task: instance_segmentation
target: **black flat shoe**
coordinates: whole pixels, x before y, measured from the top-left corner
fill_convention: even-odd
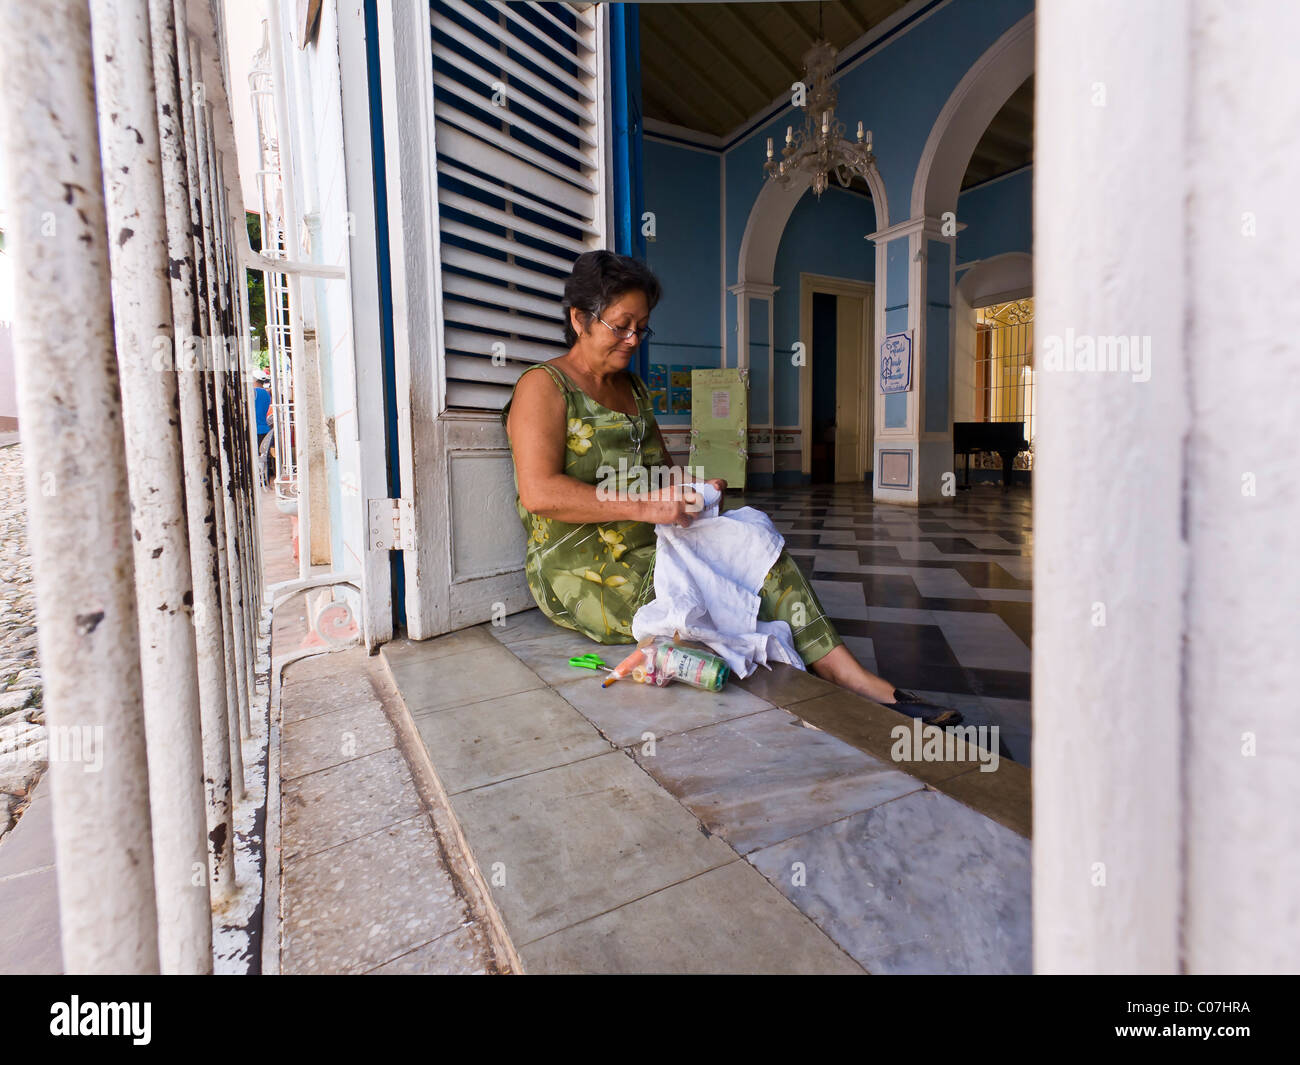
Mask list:
[[[961,724],[964,719],[959,711],[930,702],[907,690],[894,688],[895,703],[890,705],[901,713],[920,719],[925,724],[943,727]]]

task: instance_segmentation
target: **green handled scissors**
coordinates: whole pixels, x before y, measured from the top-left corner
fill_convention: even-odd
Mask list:
[[[580,656],[571,657],[568,662],[570,666],[595,670],[604,669],[609,669],[597,655],[593,653],[588,653]]]

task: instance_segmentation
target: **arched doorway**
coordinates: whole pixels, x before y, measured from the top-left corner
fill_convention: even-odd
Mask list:
[[[751,359],[766,358],[769,420],[774,411],[775,351],[773,328],[774,273],[781,241],[794,210],[811,186],[811,175],[799,175],[785,188],[772,181],[766,182],[752,205],[740,246],[735,284],[728,289],[736,296],[737,366],[747,368]],[[804,476],[811,473],[810,422],[808,396],[812,387],[812,361],[806,361],[800,374],[801,469]],[[870,192],[877,230],[888,225],[888,202],[883,180],[874,165],[864,177]],[[856,378],[868,399],[874,388],[874,359],[867,356]],[[883,325],[883,307],[878,300],[871,310],[871,336],[878,336]],[[875,275],[883,276],[883,252],[877,248]],[[805,338],[805,359],[811,360],[811,346]],[[762,341],[751,344],[751,336]]]

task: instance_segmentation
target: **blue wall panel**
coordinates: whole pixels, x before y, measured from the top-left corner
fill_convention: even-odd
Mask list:
[[[961,194],[958,201],[957,221],[967,226],[957,236],[957,263],[967,263],[1009,252],[1032,253],[1032,168],[1026,168],[1011,175],[971,189]]]
[[[910,239],[905,236],[890,241],[886,247],[887,274],[885,328],[887,334],[906,332],[908,325],[909,255]],[[891,393],[885,397],[885,428],[905,428],[907,424],[907,398],[905,393]]]
[[[865,237],[875,229],[875,209],[869,198],[831,187],[819,201],[809,190],[796,206],[783,233],[774,268],[774,282],[780,287],[775,297],[774,320],[776,379],[775,387],[776,425],[797,425],[799,421],[799,384],[801,369],[792,364],[791,353],[800,336],[800,273],[812,273],[871,283],[874,279],[875,245]]]
[[[949,280],[950,276],[951,248],[945,241],[927,241],[926,275],[927,303],[925,310],[925,389],[924,398],[925,418],[924,427],[926,432],[947,432],[949,427],[950,373],[950,349],[949,327],[951,312]]]
[[[656,335],[647,348],[647,361],[714,369],[721,365],[721,325],[722,299],[720,251],[720,222],[717,197],[721,159],[715,154],[681,148],[648,138],[642,143],[645,163],[645,210],[655,213],[656,239],[645,244],[645,259],[663,284],[663,296],[650,321]],[[687,415],[658,415],[662,424],[690,424]]]

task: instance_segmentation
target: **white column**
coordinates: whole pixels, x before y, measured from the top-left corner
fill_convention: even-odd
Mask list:
[[[193,616],[196,642],[203,753],[203,776],[207,802],[208,855],[215,896],[227,895],[234,887],[234,837],[231,790],[231,762],[228,738],[225,658],[216,550],[212,532],[215,522],[202,373],[184,369],[176,375],[184,461],[185,497],[194,598]],[[194,244],[191,232],[183,123],[186,112],[180,105],[174,0],[150,0],[150,27],[157,84],[159,128],[175,340],[178,366],[185,367],[184,350],[193,350],[198,334]]]
[[[876,244],[875,323],[872,358],[873,450],[873,500],[908,505],[951,501],[952,496],[944,493],[945,476],[953,471],[951,400],[953,327],[951,310],[947,316],[945,330],[940,336],[929,337],[928,309],[932,301],[939,305],[951,302],[954,287],[955,236],[940,217],[919,216],[867,235]],[[905,393],[906,413],[904,424],[889,426],[886,417],[887,398],[880,390],[880,347],[887,334],[910,332],[912,344],[911,388]],[[888,262],[891,246],[905,242],[907,261],[907,292],[891,289]],[[948,365],[948,395],[929,394],[926,387],[927,358],[945,358]],[[930,256],[944,252],[946,245],[947,267],[940,282],[941,291],[931,292]],[[936,416],[945,429],[927,429],[931,404],[939,406]],[[904,300],[907,308],[905,320],[897,312]]]
[[[1188,428],[1184,319],[1186,303],[1184,217],[1187,6],[1180,0],[1137,5],[1107,0],[1044,5],[1038,12],[1035,174],[1035,287],[1038,432],[1034,480],[1034,965],[1038,972],[1176,972],[1179,967],[1182,709],[1181,647],[1187,560],[1181,525],[1185,493],[1183,440]],[[1049,357],[1054,337],[1065,343],[1073,336],[1137,335],[1151,337],[1152,378],[1141,384],[1127,374],[1055,370]]]
[[[1254,0],[1249,4],[1204,0],[1195,4],[1190,36],[1164,33],[1164,40],[1189,43],[1190,127],[1183,108],[1190,195],[1177,198],[1188,207],[1185,350],[1191,366],[1187,394],[1194,422],[1188,445],[1185,497],[1190,568],[1183,675],[1186,903],[1183,945],[1185,968],[1196,973],[1294,973],[1300,969],[1300,815],[1300,755],[1295,668],[1296,621],[1300,602],[1300,500],[1294,467],[1300,426],[1300,279],[1296,196],[1300,183],[1300,68],[1293,53],[1300,36],[1300,9],[1289,0]]]
[[[176,380],[167,367],[173,341],[166,224],[147,0],[91,0],[92,30],[113,286],[113,308],[118,350],[131,503],[144,708],[148,752],[160,958],[164,974],[211,972],[211,920],[207,879],[206,826],[196,653],[192,619],[192,590]]]
[[[216,380],[207,347],[198,348],[198,375],[203,390],[209,454],[208,489],[212,493],[220,616],[227,708],[228,741],[233,796],[236,802],[242,800],[246,793],[242,755],[238,686],[234,647],[234,631],[229,602],[228,565],[226,553],[224,490],[220,467]],[[196,338],[206,341],[211,335],[214,320],[211,314],[213,303],[202,211],[202,181],[199,166],[197,109],[192,107],[202,77],[201,70],[192,70],[190,65],[196,61],[197,49],[190,46],[185,13],[185,0],[174,0],[181,101],[187,101],[183,124],[188,198],[195,259],[195,279],[199,302],[195,324]]]
[[[1300,916],[1294,893],[1300,874],[1294,663],[1300,512],[1293,476],[1300,307],[1295,261],[1294,190],[1300,159],[1294,136],[1300,75],[1288,52],[1300,25],[1293,5],[1110,1],[1047,4],[1039,9],[1035,182],[1037,418],[1034,685],[1034,961],[1039,972],[1180,972],[1294,971],[1300,964]],[[1098,360],[1115,359],[1116,370],[1078,368],[1091,340]]]
[[[208,307],[208,338],[214,389],[220,470],[218,495],[224,512],[226,579],[226,609],[229,620],[240,735],[250,736],[249,701],[250,697],[243,585],[241,574],[242,559],[237,508],[234,446],[236,429],[232,423],[232,391],[224,345],[227,323],[222,314],[221,270],[216,245],[216,180],[206,105],[201,91],[193,101],[200,215],[202,221],[204,268],[206,280],[205,300]],[[192,36],[189,42],[191,78],[202,84],[202,69],[197,41]]]
[[[110,291],[109,263],[87,4],[73,0],[53,0],[42,5],[0,4],[0,33],[11,60],[0,67],[0,83],[8,111],[3,131],[14,242],[14,343],[26,473],[26,492],[47,722],[52,744],[50,763],[63,960],[68,973],[156,973],[159,959],[137,617],[133,582],[132,535]],[[74,739],[82,749],[80,761],[68,760]]]

